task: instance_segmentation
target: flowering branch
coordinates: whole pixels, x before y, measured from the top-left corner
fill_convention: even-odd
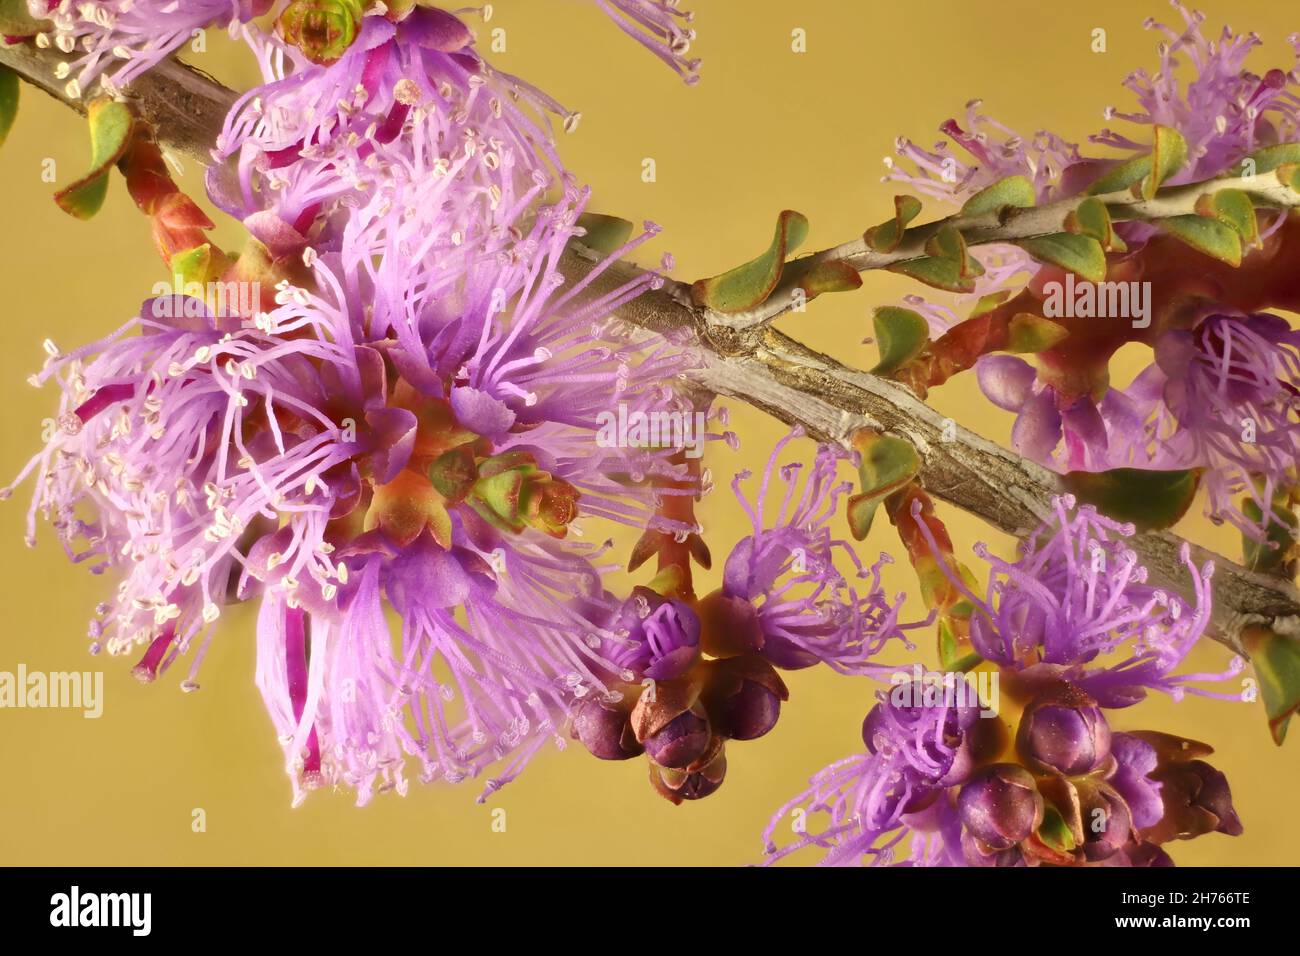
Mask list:
[[[687,336],[696,360],[691,378],[714,393],[740,399],[787,423],[801,425],[814,437],[848,447],[851,434],[864,427],[911,441],[923,461],[920,480],[933,495],[979,516],[1001,530],[1021,537],[1050,515],[1050,501],[1060,488],[1053,473],[949,421],[900,385],[844,365],[769,327],[768,322],[789,307],[792,296],[778,287],[756,311],[726,316],[694,304],[687,284],[670,282],[615,309],[618,317],[644,330]],[[161,145],[205,162],[235,95],[205,74],[168,59],[130,85],[124,94],[154,129]],[[959,226],[971,244],[1000,242],[1058,232],[1078,203],[1072,200],[1039,207],[955,218],[908,229],[893,252],[877,252],[861,239],[807,257],[812,261],[840,260],[859,270],[880,268],[923,255],[924,246],[945,224]],[[1238,651],[1241,628],[1255,623],[1285,634],[1300,635],[1300,590],[1288,582],[1254,572],[1192,545],[1195,562],[1215,561],[1213,634]],[[60,79],[62,53],[17,43],[0,47],[0,63],[74,109],[85,113],[85,104]],[[1166,531],[1134,536],[1130,542],[1156,583],[1188,596],[1191,586],[1179,554],[1184,541]],[[1127,192],[1103,196],[1114,218],[1153,219],[1185,214],[1215,182],[1161,190],[1154,199],[1140,201]],[[1268,205],[1300,206],[1300,195],[1260,176],[1257,181],[1224,179]],[[564,257],[563,271],[571,283],[589,274],[599,257],[576,243]],[[585,292],[593,300],[639,270],[622,263],[598,275]]]

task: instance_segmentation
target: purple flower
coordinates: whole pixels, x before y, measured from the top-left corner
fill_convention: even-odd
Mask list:
[[[647,677],[656,680],[670,680],[682,676],[700,657],[700,621],[692,609],[682,600],[662,596],[649,588],[637,586],[629,597],[600,623],[599,653],[617,669],[613,676],[622,681],[636,683]],[[607,609],[613,597],[607,594],[603,604],[592,604],[585,613],[588,618],[597,622],[603,605]]]
[[[58,71],[58,78],[72,77],[69,92],[74,98],[89,90],[93,81],[101,78],[107,92],[120,90],[161,61],[195,39],[196,32],[211,26],[234,28],[268,12],[273,0],[99,0],[95,3],[75,0],[26,0],[32,17],[50,20],[50,29],[41,44],[53,43],[61,52],[77,55]]]
[[[136,674],[150,680],[188,658],[190,690],[225,604],[258,601],[257,678],[299,800],[315,785],[345,785],[364,803],[379,790],[407,790],[406,761],[414,758],[421,780],[459,780],[496,766],[488,791],[512,779],[582,701],[616,697],[621,664],[602,655],[602,627],[620,608],[599,584],[605,546],[582,542],[582,525],[595,517],[679,535],[696,529],[657,516],[652,483],[691,481],[667,450],[603,447],[597,440],[600,415],[622,404],[635,413],[689,408],[667,385],[685,366],[675,346],[610,324],[609,312],[663,280],[648,271],[588,293],[610,263],[654,233],[653,227],[567,287],[559,265],[587,198],[557,164],[547,131],[514,103],[518,85],[487,70],[470,49],[442,50],[434,23],[418,11],[399,24],[367,16],[357,42],[329,67],[309,63],[293,48],[263,37],[261,49],[289,72],[237,105],[218,153],[232,161],[209,178],[214,198],[244,221],[259,243],[248,254],[276,286],[268,311],[175,319],[151,306],[106,339],[51,358],[36,381],[60,386],[60,430],[23,473],[38,478],[28,537],[39,511],[48,516],[72,558],[121,580],[91,626],[92,650],[141,655]],[[672,672],[690,652],[689,618],[665,611],[643,626],[653,665]],[[399,614],[398,634],[390,633],[386,610]]]
[[[925,835],[912,849],[918,857],[939,856],[938,862],[957,862],[961,852],[954,828],[957,816],[944,795],[945,788],[963,782],[970,771],[972,739],[978,723],[978,708],[966,706],[924,706],[907,703],[899,685],[890,693],[878,693],[879,702],[864,720],[862,734],[867,752],[838,762],[813,777],[810,787],[777,811],[763,836],[773,861],[814,844],[828,849],[823,865],[856,864],[861,858],[880,865],[894,862],[896,846],[912,831]],[[794,842],[778,850],[772,836],[778,823],[797,808],[804,827]],[[807,815],[820,812],[830,815],[827,826],[815,834],[807,831]],[[943,849],[943,829],[948,829],[947,850]]]
[[[1154,76],[1144,69],[1135,70],[1123,83],[1136,96],[1140,111],[1124,112],[1110,106],[1105,116],[1145,126],[1164,125],[1178,130],[1188,144],[1189,162],[1169,183],[1174,184],[1199,180],[1228,171],[1244,156],[1262,146],[1295,140],[1300,134],[1300,103],[1295,90],[1294,60],[1291,69],[1271,69],[1261,77],[1245,68],[1245,60],[1262,42],[1256,34],[1235,34],[1226,25],[1217,38],[1208,38],[1201,29],[1206,16],[1172,0],[1183,20],[1181,27],[1169,27],[1149,18],[1142,24],[1166,37],[1157,47],[1160,64]],[[1144,151],[1149,147],[1108,129],[1090,139],[1103,146]],[[1194,72],[1184,83],[1180,62],[1189,62]],[[1296,55],[1300,57],[1300,39],[1293,35],[1287,39]]]
[[[1292,484],[1300,461],[1300,335],[1278,316],[1263,313],[1251,315],[1208,314],[1193,329],[1167,331],[1156,341],[1154,361],[1127,389],[1110,388],[1099,403],[1084,396],[1063,410],[1053,388],[1036,380],[1032,366],[1015,356],[986,356],[976,365],[981,388],[996,405],[1018,413],[1012,434],[1012,446],[1021,454],[1057,469],[1097,471],[1121,467],[1164,470],[1198,468],[1207,494],[1206,514],[1229,522],[1247,534],[1261,540],[1270,522],[1283,520],[1274,510],[1274,494]],[[1237,501],[1247,495],[1257,508],[1255,517],[1245,513]]]
[[[714,624],[705,633],[725,633],[729,646],[709,652],[759,653],[778,667],[796,669],[822,661],[843,672],[865,672],[881,667],[871,660],[890,639],[903,639],[898,617],[901,595],[892,604],[881,588],[881,568],[890,560],[884,554],[872,568],[863,567],[849,543],[831,536],[829,526],[850,483],[836,483],[836,469],[846,454],[830,445],[819,448],[807,479],[798,490],[799,464],[776,465],[788,444],[803,433],[798,428],[774,447],[753,502],[743,496],[739,485],[751,475],[747,471],[737,474],[732,486],[750,518],[752,533],[738,542],[725,562],[723,588],[702,600],[699,613]],[[860,594],[833,565],[836,553],[845,555],[870,582],[866,594]],[[786,486],[775,516],[771,516],[767,499],[777,471]]]
[[[698,82],[699,60],[686,57],[696,32],[688,26],[694,14],[677,9],[678,0],[594,0],[598,7],[607,14],[620,29],[647,48],[669,66],[689,84]]]
[[[1184,686],[1193,681],[1222,679],[1238,672],[1243,662],[1236,657],[1225,675],[1172,674],[1204,632],[1210,620],[1210,563],[1197,569],[1185,544],[1180,556],[1190,576],[1197,603],[1190,609],[1179,597],[1147,584],[1147,571],[1123,542],[1135,529],[1103,517],[1092,506],[1076,506],[1072,495],[1054,499],[1052,517],[1021,544],[1021,558],[1011,563],[996,557],[981,543],[974,551],[991,566],[990,580],[983,599],[970,592],[962,581],[953,582],[976,607],[971,620],[971,639],[976,650],[985,660],[1026,673],[1027,681],[1068,680],[1105,707],[1123,707],[1142,699],[1148,690],[1160,690],[1178,698],[1185,692],[1218,696],[1209,692]]]

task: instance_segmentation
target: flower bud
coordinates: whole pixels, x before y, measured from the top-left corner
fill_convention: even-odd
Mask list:
[[[1026,865],[1024,857],[1020,850],[1015,847],[1003,850],[992,851],[983,846],[969,831],[963,829],[961,836],[961,845],[964,857],[968,865],[974,867],[1013,867]]]
[[[698,705],[693,709],[680,714],[643,741],[647,755],[661,767],[678,769],[686,767],[700,758],[708,749],[711,738],[710,724],[706,713]]]
[[[1154,750],[1158,765],[1146,776],[1159,785],[1163,814],[1159,821],[1141,831],[1143,839],[1159,844],[1175,839],[1190,839],[1209,832],[1219,832],[1235,836],[1244,831],[1234,807],[1227,779],[1220,771],[1199,758],[1212,753],[1212,748],[1196,741],[1152,731],[1134,731],[1129,735],[1148,743]]]
[[[764,641],[756,610],[750,601],[742,597],[725,595],[722,590],[716,590],[700,600],[696,609],[701,622],[701,645],[703,650],[714,657],[721,658],[757,653],[762,649]]]
[[[483,460],[478,466],[477,477],[469,494],[468,501],[484,519],[499,529],[517,534],[527,527],[532,527],[556,538],[566,537],[568,524],[577,517],[580,492],[570,484],[539,468],[532,454],[524,451],[511,451]]]
[[[329,64],[339,59],[356,39],[363,14],[361,0],[294,0],[280,15],[278,26],[285,40],[298,47],[308,59],[317,64]]]
[[[715,738],[707,753],[696,767],[686,769],[664,768],[653,763],[649,765],[650,783],[657,793],[678,805],[684,800],[696,800],[710,795],[721,786],[726,772],[726,760],[723,742],[720,738]]]
[[[1009,849],[1038,829],[1044,817],[1044,802],[1030,773],[1020,766],[1005,763],[991,765],[979,771],[962,788],[958,797],[958,813],[964,827],[991,852]]]
[[[1055,771],[1068,776],[1083,775],[1098,769],[1110,755],[1112,733],[1101,709],[1088,695],[1069,684],[1054,687],[1040,694],[1030,702],[1021,719],[1017,736],[1017,748],[1020,755],[1031,768],[1047,773]]]
[[[1107,859],[1133,842],[1135,836],[1130,809],[1122,797],[1109,784],[1100,783],[1080,788],[1080,808],[1084,837],[1083,852],[1088,861],[1097,861]]]
[[[778,721],[782,701],[788,700],[788,690],[771,664],[753,654],[709,662],[704,696],[713,731],[722,736],[739,740],[757,739],[770,731]]]
[[[571,735],[580,741],[596,757],[607,760],[621,760],[631,758],[644,752],[644,747],[637,742],[632,730],[627,709],[590,698],[581,702],[573,718]]]

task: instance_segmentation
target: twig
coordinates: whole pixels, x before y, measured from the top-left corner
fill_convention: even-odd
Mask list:
[[[840,364],[769,326],[777,310],[747,322],[727,322],[692,304],[686,284],[670,281],[657,291],[647,292],[618,311],[619,318],[647,331],[682,334],[698,362],[689,377],[714,393],[742,400],[789,424],[802,425],[814,438],[846,444],[854,430],[867,426],[912,441],[924,462],[920,478],[931,494],[980,517],[1002,531],[1022,537],[1046,517],[1059,485],[1053,473],[947,420],[902,386]],[[153,126],[160,144],[206,162],[235,94],[185,65],[168,61],[128,88],[127,95]],[[1215,561],[1213,634],[1239,653],[1241,628],[1254,622],[1300,638],[1300,591],[1288,581],[1255,573],[1193,544],[1194,559]],[[1156,583],[1189,597],[1190,579],[1178,556],[1183,540],[1169,532],[1139,534],[1130,541]],[[1068,209],[1060,203],[992,221],[979,216],[961,225],[993,241],[1057,231]],[[84,104],[68,97],[53,71],[62,54],[23,45],[0,48],[0,62],[75,109],[84,111]],[[1179,214],[1190,198],[1173,190],[1144,206],[1127,195],[1102,197],[1145,218]],[[877,268],[889,262],[857,240],[816,255],[822,258],[844,258],[860,269]],[[561,266],[570,282],[588,274],[601,257],[575,242]],[[594,280],[588,294],[599,295],[626,280],[638,267],[619,262]],[[916,255],[937,224],[911,228],[890,262]],[[1270,197],[1294,205],[1293,196]],[[789,299],[778,290],[770,301]]]

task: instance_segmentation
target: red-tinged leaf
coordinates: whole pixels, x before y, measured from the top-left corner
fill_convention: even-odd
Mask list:
[[[1259,235],[1256,213],[1253,201],[1244,191],[1233,189],[1221,189],[1211,193],[1204,194],[1198,198],[1195,208],[1197,215],[1212,218],[1235,230],[1244,244],[1256,247],[1262,245]]]
[[[785,209],[779,216],[772,241],[767,250],[755,259],[715,277],[696,281],[691,288],[691,295],[696,304],[722,313],[738,313],[757,307],[769,297],[779,281],[786,258],[802,243],[808,232],[808,221],[801,213]]]
[[[147,215],[152,215],[162,199],[178,190],[158,146],[153,140],[147,124],[137,123],[129,146],[118,162],[118,167],[124,176],[129,193],[139,209]]]
[[[856,290],[862,286],[862,279],[859,271],[841,259],[818,262],[800,270],[796,278],[797,287],[802,290],[809,301],[819,295],[827,293]]]
[[[1156,126],[1152,152],[1116,166],[1093,183],[1087,194],[1094,196],[1121,191],[1141,182],[1141,194],[1146,198],[1152,198],[1159,186],[1183,166],[1187,159],[1187,145],[1181,134],[1169,127]]]
[[[107,194],[109,172],[129,145],[134,120],[128,106],[112,100],[97,99],[88,106],[88,118],[91,134],[91,173],[55,194],[55,202],[66,212],[80,219],[89,219],[101,208]]]
[[[908,226],[919,214],[922,208],[921,201],[914,196],[906,195],[894,196],[895,212],[894,218],[867,230],[864,234],[864,240],[875,252],[886,253],[894,251],[901,242]]]
[[[1148,200],[1153,199],[1161,184],[1176,173],[1186,164],[1188,157],[1188,149],[1186,141],[1178,131],[1170,127],[1159,125],[1155,127],[1152,151],[1152,170],[1142,183],[1142,196]]]
[[[1070,472],[1061,477],[1063,486],[1081,500],[1115,520],[1132,523],[1140,531],[1165,529],[1176,523],[1187,511],[1196,493],[1200,475],[1200,469],[1168,471],[1118,468],[1103,472]]]
[[[635,571],[648,560],[660,552],[667,538],[664,532],[648,529],[640,537],[633,548],[629,561],[628,572]]]
[[[176,192],[163,197],[158,203],[152,217],[153,237],[160,256],[167,262],[179,252],[202,245],[207,241],[205,232],[213,228],[213,224],[203,211],[185,194]]]

